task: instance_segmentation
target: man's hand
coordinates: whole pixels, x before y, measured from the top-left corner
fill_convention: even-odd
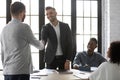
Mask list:
[[[79,65],[78,64],[74,64],[73,67],[75,69],[79,69]]]
[[[43,50],[45,47],[45,42],[42,40],[40,40],[40,50]]]
[[[66,60],[65,64],[64,65],[64,69],[66,70],[70,70],[71,68],[71,61],[70,60]]]

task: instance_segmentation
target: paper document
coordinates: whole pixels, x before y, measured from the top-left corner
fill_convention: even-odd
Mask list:
[[[47,76],[48,74],[47,73],[42,71],[43,70],[34,70],[32,74],[29,75],[32,76]]]
[[[80,71],[79,73],[72,74],[75,76],[80,78],[81,79],[88,79],[91,73],[85,72]]]

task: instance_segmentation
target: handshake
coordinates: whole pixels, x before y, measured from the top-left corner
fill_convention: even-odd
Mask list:
[[[38,48],[39,50],[43,50],[45,47],[45,42],[42,40],[40,40],[40,46]]]

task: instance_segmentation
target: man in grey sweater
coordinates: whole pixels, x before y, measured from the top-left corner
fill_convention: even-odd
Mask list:
[[[12,4],[10,9],[11,9],[12,20],[5,26],[2,32],[1,37],[1,51],[3,68],[3,73],[5,78],[3,79],[8,80],[29,80],[30,74],[32,71],[32,65],[31,54],[30,45],[32,45],[39,49],[40,50],[44,49],[44,43],[45,42],[41,41],[36,40],[36,39],[33,34],[30,28],[30,26],[24,23],[21,23],[24,21],[25,15],[25,5],[23,3],[19,2],[16,2]]]

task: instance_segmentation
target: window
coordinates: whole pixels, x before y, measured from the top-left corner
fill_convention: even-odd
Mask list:
[[[57,18],[58,20],[69,24],[70,28],[71,26],[71,0],[45,0],[45,7],[50,6],[55,8],[57,12]],[[48,23],[49,22],[47,18],[46,17],[45,15],[45,23]],[[67,7],[66,5],[67,3]],[[59,3],[59,4],[58,5],[58,3]]]
[[[89,40],[91,37],[96,37],[94,38],[98,39],[98,12],[97,14],[98,10],[98,1],[96,0],[77,0],[76,3],[76,25],[77,23],[76,30],[76,38],[77,46],[76,44],[77,48],[77,52],[85,50],[87,50],[87,44]]]

